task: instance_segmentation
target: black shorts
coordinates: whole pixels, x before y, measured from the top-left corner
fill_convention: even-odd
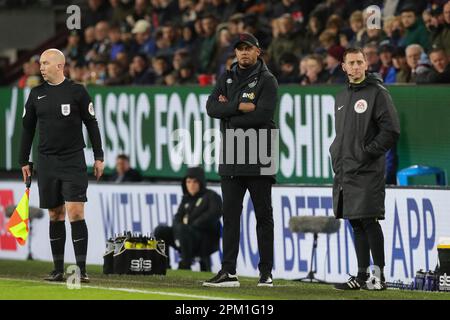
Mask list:
[[[66,155],[46,155],[38,154],[37,171],[38,185],[39,189],[40,205],[41,208],[55,208],[67,202],[87,202],[86,192],[88,184],[87,168],[83,149],[80,151]]]

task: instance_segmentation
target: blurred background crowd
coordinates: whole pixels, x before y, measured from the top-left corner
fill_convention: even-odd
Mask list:
[[[282,84],[310,85],[343,83],[347,79],[340,66],[345,48],[356,46],[362,47],[367,57],[371,72],[380,72],[386,84],[421,83],[450,83],[450,0],[387,0],[369,1],[327,0],[317,1],[295,0],[243,0],[87,0],[81,14],[82,29],[69,32],[66,45],[60,48],[67,57],[66,75],[75,81],[90,85],[206,85],[213,84],[216,78],[233,63],[235,58],[233,46],[237,33],[251,32],[259,39],[263,52],[263,58]],[[18,82],[19,87],[34,86],[41,81],[39,70],[39,56],[33,56],[23,67],[23,75]],[[381,7],[381,18],[379,28],[372,28],[368,20],[372,11],[367,9],[371,4]]]

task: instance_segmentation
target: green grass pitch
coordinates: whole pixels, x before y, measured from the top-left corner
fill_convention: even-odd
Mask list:
[[[411,299],[430,300],[441,299],[450,300],[450,293],[442,293],[409,291],[389,290],[382,292],[355,291],[351,292],[336,291],[329,285],[301,283],[294,281],[275,279],[275,286],[271,288],[257,287],[257,278],[240,277],[241,288],[205,288],[201,285],[203,281],[211,277],[212,273],[172,270],[168,270],[167,276],[135,276],[103,275],[101,266],[88,266],[88,273],[92,282],[86,285],[82,284],[80,289],[69,289],[65,283],[54,284],[41,280],[52,268],[52,263],[37,261],[26,261],[0,260],[0,299],[4,300],[15,299],[45,299],[53,300],[57,299],[94,300],[125,299],[138,300],[148,299],[153,300],[207,300],[212,299],[279,300],[315,299],[340,300],[364,300],[381,299],[398,300]]]

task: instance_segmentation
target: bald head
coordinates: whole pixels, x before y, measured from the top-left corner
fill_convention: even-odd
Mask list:
[[[60,50],[56,49],[48,49],[43,52],[40,58],[40,67],[41,73],[45,81],[49,82],[51,84],[58,84],[64,80],[64,73],[65,59],[64,55]]]
[[[51,60],[56,62],[59,64],[65,64],[65,57],[63,53],[60,50],[52,48],[53,49],[48,49],[43,52],[41,56],[41,61],[43,58],[43,57],[47,59],[47,60]]]

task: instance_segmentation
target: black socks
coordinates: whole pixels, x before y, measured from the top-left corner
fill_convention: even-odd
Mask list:
[[[72,238],[77,266],[80,268],[81,273],[86,273],[86,260],[88,241],[88,231],[86,223],[84,219],[82,220],[71,222]]]
[[[64,272],[64,253],[66,237],[65,221],[50,221],[49,231],[50,241],[53,258],[55,270],[62,273]]]
[[[355,246],[358,263],[358,277],[362,280],[367,280],[368,275],[367,270],[370,265],[370,252],[372,255],[374,266],[378,266],[379,270],[375,270],[375,275],[385,282],[383,270],[385,265],[384,242],[384,236],[380,225],[377,219],[373,218],[369,218],[367,219],[361,219],[349,220],[354,232],[355,240]]]

